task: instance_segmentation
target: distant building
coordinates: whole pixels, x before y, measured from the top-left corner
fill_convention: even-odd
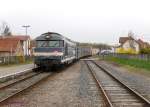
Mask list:
[[[35,40],[31,40],[30,44],[30,48],[31,52],[30,51],[31,55],[32,57],[33,55],[34,49],[36,46],[36,41]]]
[[[23,56],[23,50],[20,40],[16,38],[0,38],[0,56]]]
[[[120,37],[119,42],[121,45],[120,46],[124,51],[126,53],[139,53],[140,49],[140,45],[139,44],[133,37],[129,36],[130,37]]]
[[[142,41],[144,40],[139,39],[137,40],[139,44],[141,49],[144,48],[150,48],[150,44],[147,42]]]
[[[100,50],[98,49],[100,48],[92,48],[92,55],[94,55],[98,54]]]
[[[137,54],[141,51],[139,50],[143,48],[148,48],[149,46],[149,44],[148,43],[141,40],[142,39],[137,40],[132,37],[133,36],[130,36],[126,37],[120,37],[119,40],[120,45],[116,48],[116,53],[126,53]]]
[[[30,36],[18,35],[11,35],[13,36],[2,37],[0,38],[1,42],[6,40],[12,40],[12,42],[12,43],[11,42],[11,41],[10,41],[8,45],[11,44],[12,44],[16,39],[16,42],[19,41],[19,43],[23,51],[23,55],[26,56],[32,55],[31,54],[30,41]],[[0,47],[1,47],[1,46],[0,45]],[[11,49],[11,46],[10,47]],[[17,48],[17,47],[16,46],[16,48]],[[1,51],[1,50],[0,49],[0,51]]]

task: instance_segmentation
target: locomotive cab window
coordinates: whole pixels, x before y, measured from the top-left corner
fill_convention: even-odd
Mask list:
[[[44,41],[37,41],[37,47],[63,47],[64,45],[62,44],[64,44],[63,40],[50,40],[52,41],[46,40],[47,41],[42,40]]]

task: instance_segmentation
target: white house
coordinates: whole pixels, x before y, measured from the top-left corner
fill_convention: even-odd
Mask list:
[[[20,39],[23,49],[24,55],[26,56],[30,56],[31,55],[30,44],[30,36],[23,36],[19,35],[21,36],[13,36],[16,38]]]
[[[139,53],[140,49],[140,45],[137,40],[132,37],[133,36],[129,36],[127,37],[120,37],[119,40],[120,45],[121,46],[117,47],[116,52],[119,53],[124,53],[132,51],[132,53]]]
[[[94,55],[98,54],[100,50],[97,48],[92,48],[92,55]]]
[[[126,40],[128,41],[124,41],[126,42],[122,44],[123,49],[127,50],[132,49],[136,51],[138,53],[140,50],[140,46],[136,40]]]

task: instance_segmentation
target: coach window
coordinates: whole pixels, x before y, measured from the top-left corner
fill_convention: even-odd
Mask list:
[[[58,42],[60,42],[60,47],[64,47],[64,41],[62,40]]]

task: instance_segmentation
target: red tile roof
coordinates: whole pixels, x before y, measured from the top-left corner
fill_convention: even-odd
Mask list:
[[[119,43],[123,44],[124,43],[128,40],[134,40],[134,38],[130,37],[120,37],[119,39]]]
[[[123,44],[128,40],[135,40],[135,42],[137,42],[140,46],[142,48],[146,48],[150,47],[149,43],[145,42],[144,41],[140,39],[136,40],[132,37],[128,36],[130,37],[120,37],[119,39],[119,43],[122,45]]]
[[[144,41],[143,41],[140,39],[138,39],[138,43],[142,45],[143,44],[144,46]]]
[[[15,51],[20,40],[17,38],[0,38],[0,52],[12,52],[10,51],[14,52],[15,52]]]
[[[16,38],[24,41],[30,39],[30,36],[20,35],[11,35],[13,36],[8,36],[3,38]]]

